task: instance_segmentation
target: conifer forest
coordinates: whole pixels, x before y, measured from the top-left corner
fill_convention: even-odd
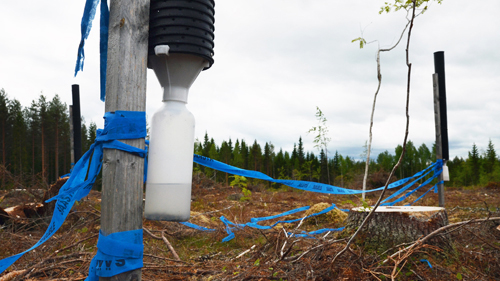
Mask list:
[[[17,99],[9,97],[4,90],[0,88],[0,137],[1,185],[2,189],[33,185],[37,183],[51,183],[62,175],[69,173],[71,168],[70,143],[70,125],[68,107],[56,94],[52,98],[42,95],[28,107],[23,107]],[[202,140],[196,140],[194,153],[214,159],[241,168],[262,172],[274,178],[312,181],[350,188],[360,188],[362,184],[362,177],[364,170],[364,161],[342,155],[342,151],[328,151],[327,155],[323,149],[305,152],[302,137],[299,135],[292,151],[286,151],[273,145],[269,140],[254,140],[250,142],[244,139],[226,140],[219,144],[206,132]],[[491,139],[486,148],[478,147],[473,142],[467,158],[454,157],[447,162],[450,172],[449,186],[483,186],[500,181],[500,160]],[[401,166],[395,174],[395,180],[410,176],[422,170],[435,160],[434,144],[416,144],[409,140],[407,150]],[[369,187],[374,188],[383,186],[391,169],[402,152],[402,146],[398,145],[393,151],[385,151],[371,158]],[[82,119],[82,152],[87,151],[95,139],[97,127],[95,123],[86,124]],[[217,182],[228,184],[233,180],[230,175],[194,164],[194,174],[203,173]],[[360,151],[367,149],[360,146]]]

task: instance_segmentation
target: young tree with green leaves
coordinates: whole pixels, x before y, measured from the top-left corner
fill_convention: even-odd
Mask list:
[[[316,134],[313,141],[315,145],[314,146],[319,151],[323,151],[326,159],[328,159],[328,145],[331,140],[332,139],[328,136],[329,130],[326,124],[327,120],[321,109],[317,105],[316,109],[316,113],[315,115],[318,122],[318,126],[314,126],[307,132]],[[327,172],[326,172],[328,176],[327,180],[330,185],[330,174],[328,169],[328,165],[326,165]]]

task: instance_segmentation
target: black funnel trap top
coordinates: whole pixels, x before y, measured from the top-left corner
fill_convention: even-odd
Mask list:
[[[208,61],[209,65],[205,69],[209,69],[214,62],[213,56],[214,54],[214,43],[215,1],[211,0],[151,0],[150,4],[149,45],[148,51],[151,56],[155,54],[154,47],[160,45],[169,45],[169,53],[180,53],[196,55],[201,57]]]

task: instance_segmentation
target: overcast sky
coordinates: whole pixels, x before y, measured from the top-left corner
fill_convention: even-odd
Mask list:
[[[376,52],[378,47],[388,47],[396,42],[406,22],[405,11],[381,15],[377,14],[385,0],[354,0],[344,1],[322,0],[216,0],[215,62],[211,69],[202,72],[191,88],[188,106],[196,118],[196,137],[202,140],[206,131],[215,141],[243,139],[247,142],[273,143],[275,147],[290,151],[301,135],[307,151],[316,152],[307,131],[317,124],[315,116],[316,106],[320,107],[328,121],[331,140],[328,151],[359,158],[368,137],[371,108],[376,87]],[[433,3],[427,12],[416,19],[411,40],[410,55],[412,74],[410,109],[410,139],[418,146],[424,142],[430,147],[435,139],[432,80],[434,71],[433,52],[445,51],[450,156],[466,157],[474,142],[483,151],[490,139],[500,150],[500,16],[500,0],[473,1],[461,0],[444,0],[441,5]],[[50,99],[57,93],[66,104],[71,104],[71,84],[80,84],[81,110],[87,124],[91,121],[103,128],[104,103],[99,100],[99,45],[98,14],[85,49],[85,70],[73,78],[80,33],[80,25],[85,0],[26,0],[22,1],[3,1],[0,5],[0,88],[4,88],[11,99],[16,98],[26,107],[42,93]],[[403,142],[405,121],[405,105],[406,89],[405,41],[392,51],[381,55],[383,81],[375,112],[373,143],[374,154],[387,150],[394,155],[394,147]],[[147,114],[149,119],[160,105],[162,91],[152,71],[148,69]],[[373,42],[362,49],[350,40],[361,36]]]

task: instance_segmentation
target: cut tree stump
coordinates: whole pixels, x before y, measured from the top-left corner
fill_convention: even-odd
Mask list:
[[[407,206],[383,206],[377,208],[371,218],[357,236],[356,243],[360,244],[369,249],[377,251],[383,251],[398,245],[415,241],[422,237],[443,226],[448,225],[448,217],[445,209],[441,207]],[[357,229],[369,213],[371,209],[360,207],[362,208],[354,208],[350,211],[346,221],[346,226],[343,235],[352,235]],[[448,238],[443,236],[430,239],[429,243],[442,248],[449,245]]]

